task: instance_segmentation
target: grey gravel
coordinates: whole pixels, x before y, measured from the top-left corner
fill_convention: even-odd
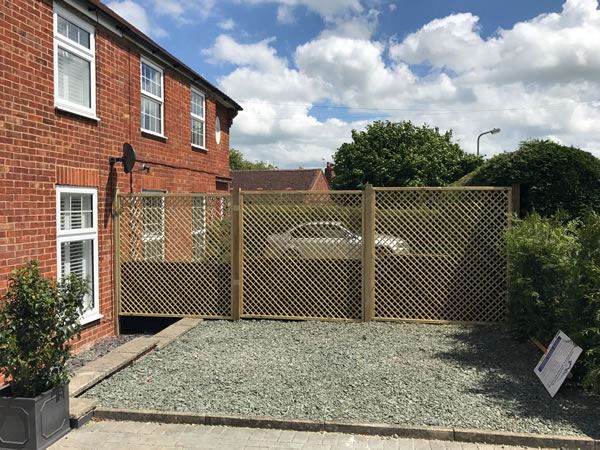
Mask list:
[[[74,372],[91,362],[105,355],[119,346],[141,335],[137,334],[129,334],[127,335],[121,335],[107,338],[100,341],[87,350],[71,357],[67,362],[67,367],[70,372]]]
[[[529,344],[518,343],[499,326],[472,327],[389,323],[354,323],[245,321],[239,322],[205,321],[161,351],[154,352],[87,392],[86,396],[97,398],[103,406],[112,407],[204,412],[242,415],[409,424],[552,434],[585,434],[600,438],[600,397],[587,394],[577,385],[565,385],[555,399],[551,399],[532,371],[541,354]]]

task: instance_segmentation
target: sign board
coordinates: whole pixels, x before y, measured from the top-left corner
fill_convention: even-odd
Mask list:
[[[562,385],[582,351],[568,336],[559,330],[550,344],[546,353],[541,359],[535,368],[534,371],[553,398]]]

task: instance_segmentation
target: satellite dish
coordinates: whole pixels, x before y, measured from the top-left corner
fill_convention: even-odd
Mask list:
[[[136,154],[134,149],[132,145],[126,142],[123,146],[123,154],[122,158],[120,158],[123,163],[124,171],[126,173],[130,173],[132,172],[136,162]]]

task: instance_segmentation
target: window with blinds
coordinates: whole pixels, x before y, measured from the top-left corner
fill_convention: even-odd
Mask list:
[[[89,291],[84,300],[84,304],[81,312],[83,324],[99,319],[98,286],[98,252],[97,213],[97,193],[95,189],[87,188],[66,187],[58,186],[57,191],[57,244],[58,274],[61,279],[72,273],[89,282]]]
[[[142,58],[140,70],[141,92],[141,129],[146,132],[162,136],[164,132],[163,113],[163,70],[143,59]]]
[[[203,149],[205,149],[205,95],[192,88],[191,101],[191,110],[192,132],[192,146]]]
[[[69,193],[63,193],[60,198],[60,220],[61,230],[76,230],[80,229],[93,228],[92,195],[87,194]]]
[[[55,4],[54,13],[55,92],[55,106],[74,113],[94,118],[96,114],[95,95],[95,31],[94,27],[74,14]]]

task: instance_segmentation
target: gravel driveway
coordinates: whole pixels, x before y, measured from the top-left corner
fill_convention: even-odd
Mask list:
[[[377,323],[288,322],[269,321],[205,321],[161,351],[156,351],[87,392],[86,396],[98,398],[103,406],[112,407],[207,412],[227,414],[410,424],[560,434],[585,434],[600,437],[600,397],[586,394],[577,386],[565,385],[555,399],[551,399],[532,371],[541,354],[530,345],[518,343],[498,326],[475,327]]]

